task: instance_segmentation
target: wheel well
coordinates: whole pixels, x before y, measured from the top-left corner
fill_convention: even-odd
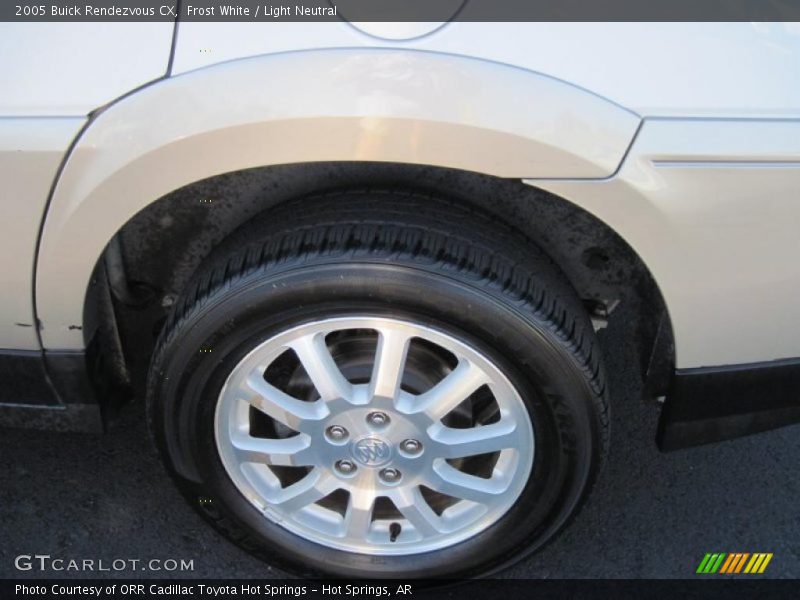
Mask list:
[[[269,211],[289,200],[333,190],[408,188],[454,199],[499,217],[522,232],[545,251],[566,275],[598,325],[627,328],[621,339],[632,340],[638,351],[638,365],[648,397],[665,395],[674,363],[672,329],[663,299],[649,271],[635,252],[606,224],[570,202],[522,182],[451,169],[403,164],[338,162],[273,166],[229,173],[192,183],[150,204],[126,223],[109,243],[97,264],[85,303],[84,334],[94,379],[112,379],[114,386],[131,387],[134,394],[141,391],[155,340],[171,307],[198,268],[211,252],[232,242],[232,234],[255,217],[268,218]],[[604,345],[600,335],[604,354],[615,353],[615,348]],[[97,381],[102,390],[109,388],[108,381]],[[308,210],[313,210],[313,200],[309,200]]]

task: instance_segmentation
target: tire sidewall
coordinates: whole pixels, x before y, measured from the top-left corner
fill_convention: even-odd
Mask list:
[[[304,575],[332,574],[349,577],[411,577],[472,576],[489,573],[546,543],[573,513],[597,469],[600,450],[593,390],[584,371],[552,327],[524,304],[487,284],[479,285],[460,274],[386,262],[332,262],[246,275],[200,304],[164,347],[156,372],[153,419],[159,444],[170,468],[194,503],[201,497],[212,501],[201,507],[221,530],[272,562]],[[475,347],[499,366],[522,396],[536,433],[534,469],[518,501],[500,520],[476,536],[442,550],[407,556],[379,556],[343,552],[305,540],[264,517],[234,486],[220,461],[215,442],[214,419],[219,393],[233,367],[255,346],[280,332],[314,320],[356,315],[388,316],[411,321],[445,332]]]

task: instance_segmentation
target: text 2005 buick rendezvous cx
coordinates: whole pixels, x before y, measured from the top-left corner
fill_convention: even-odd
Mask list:
[[[4,425],[96,429],[125,397],[146,398],[150,427],[166,466],[185,495],[218,530],[265,559],[301,573],[407,577],[486,575],[540,548],[563,528],[588,494],[609,445],[609,411],[615,408],[603,364],[624,364],[620,345],[603,344],[602,326],[623,327],[626,348],[636,348],[645,395],[662,411],[657,440],[663,449],[686,447],[788,424],[800,418],[800,27],[781,23],[680,24],[456,23],[429,32],[426,24],[278,23],[5,24],[0,28],[0,175],[3,185],[0,226],[0,334]]]

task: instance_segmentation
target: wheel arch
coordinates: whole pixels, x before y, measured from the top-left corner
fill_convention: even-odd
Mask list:
[[[153,201],[192,183],[218,175],[266,166],[331,161],[387,162],[458,169],[500,177],[607,177],[616,171],[641,121],[637,115],[586,90],[544,75],[487,61],[437,53],[403,50],[352,50],[344,49],[287,53],[236,60],[162,80],[137,91],[96,112],[73,147],[56,184],[44,222],[37,261],[35,298],[43,345],[48,350],[80,350],[84,344],[81,319],[84,296],[95,262],[108,242],[127,221]]]
[[[609,226],[576,205],[550,193],[515,180],[438,167],[380,163],[327,162],[257,168],[216,176],[184,186],[142,209],[118,231],[97,262],[84,302],[85,342],[90,349],[103,347],[103,354],[117,357],[113,364],[123,369],[117,378],[138,387],[144,381],[154,343],[170,309],[206,258],[236,247],[239,232],[255,219],[269,219],[272,211],[290,201],[305,197],[309,211],[314,209],[314,196],[342,190],[366,190],[380,203],[380,190],[406,189],[456,201],[475,210],[477,219],[485,211],[518,229],[548,254],[568,279],[596,321],[627,328],[623,338],[635,342],[640,362],[634,366],[647,382],[645,393],[649,398],[665,394],[674,361],[671,323],[658,286],[640,257]],[[94,306],[113,306],[96,318]],[[620,351],[601,343],[604,354]]]

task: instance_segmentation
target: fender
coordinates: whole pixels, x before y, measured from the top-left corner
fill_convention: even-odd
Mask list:
[[[224,63],[157,82],[117,102],[95,115],[70,154],[55,188],[44,225],[37,263],[36,300],[43,344],[46,349],[81,349],[85,345],[81,329],[84,298],[94,265],[111,237],[138,211],[177,188],[222,173],[262,166],[317,161],[385,161],[442,166],[509,178],[605,178],[616,172],[640,124],[639,116],[588,91],[544,75],[491,62],[443,54],[405,50],[358,50],[300,51]]]
[[[798,242],[800,171],[800,119],[646,119],[616,177],[601,181],[528,181],[585,209],[607,224],[630,245],[654,277],[669,313],[674,335],[677,369],[694,369],[793,360],[800,356],[800,321],[797,317],[797,299],[800,295],[800,261],[782,257],[796,257]]]

